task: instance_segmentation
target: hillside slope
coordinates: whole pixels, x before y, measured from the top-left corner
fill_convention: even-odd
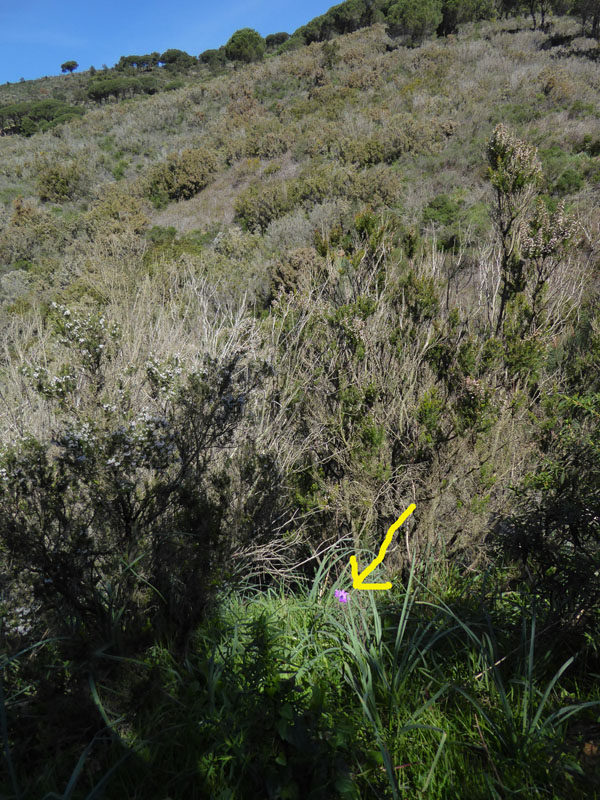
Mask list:
[[[501,653],[522,653],[507,665],[506,685],[518,686],[528,662],[529,701],[540,696],[572,654],[582,658],[552,693],[552,710],[573,699],[596,700],[600,541],[599,402],[600,84],[595,41],[581,37],[574,19],[557,18],[553,33],[530,30],[524,19],[462,25],[456,34],[405,48],[379,24],[215,74],[201,68],[179,89],[102,105],[45,132],[0,137],[0,577],[3,645],[14,658],[2,735],[14,750],[17,774],[35,792],[65,786],[84,745],[107,724],[113,737],[101,752],[105,771],[137,735],[164,754],[164,717],[185,728],[180,708],[196,707],[212,719],[210,731],[188,735],[209,754],[218,739],[224,762],[218,767],[183,747],[157,763],[139,756],[133,774],[144,797],[176,797],[341,796],[383,796],[381,766],[363,742],[374,724],[392,794],[398,796],[395,759],[410,767],[404,753],[402,696],[411,681],[427,699],[462,681],[512,729],[490,726],[478,739],[480,706],[463,724],[452,698],[439,712],[452,730],[446,777],[432,777],[444,744],[427,740],[428,767],[410,785],[438,797],[478,797],[526,787],[530,796],[585,797],[598,788],[597,765],[574,754],[592,739],[593,718],[578,732],[531,713],[523,741],[499,685],[479,680],[498,659],[487,624]],[[430,665],[394,687],[395,712],[378,717],[366,703],[368,725],[352,738],[353,767],[334,732],[310,735],[324,701],[291,699],[273,662],[231,655],[240,706],[217,712],[251,727],[262,715],[241,675],[270,675],[264,690],[276,705],[271,733],[282,748],[275,767],[260,734],[225,742],[213,699],[223,690],[209,647],[188,682],[184,678],[191,639],[226,596],[256,577],[261,587],[321,580],[324,555],[348,547],[369,564],[390,526],[412,502],[417,509],[377,572],[400,588],[416,573],[439,601],[471,616],[477,651],[439,648]],[[17,654],[50,638],[58,691],[48,681],[45,654],[18,661]],[[329,569],[330,586],[347,587],[347,558]],[[101,679],[114,689],[108,716],[96,693]],[[560,744],[552,758],[537,743],[551,728]],[[320,788],[308,783],[312,753],[324,769]],[[564,766],[567,737],[580,770]],[[153,674],[135,684],[135,669],[151,665]],[[415,609],[415,618],[429,630],[430,611]],[[256,622],[257,653],[269,638]],[[135,791],[125,776],[114,797]],[[532,666],[534,637],[545,657]],[[438,733],[434,699],[426,717]],[[277,780],[265,777],[261,758],[277,772]]]

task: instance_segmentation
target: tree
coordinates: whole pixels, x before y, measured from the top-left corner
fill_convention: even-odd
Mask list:
[[[217,71],[220,67],[224,67],[227,61],[224,47],[217,49],[210,49],[203,52],[198,57],[200,62],[207,65],[212,72]]]
[[[64,74],[68,71],[71,75],[74,70],[78,68],[79,64],[74,60],[65,62],[61,66],[61,70]]]
[[[600,38],[600,3],[596,0],[575,0],[572,11],[580,18],[582,27],[582,35],[585,34],[585,30],[588,19],[591,23],[591,35],[596,39]]]
[[[265,39],[266,49],[274,49],[282,44],[290,38],[289,34],[285,32],[281,32],[273,34],[268,35]]]
[[[520,13],[522,4],[521,0],[496,0],[496,7],[501,19],[508,19],[509,16],[516,17]]]
[[[545,29],[546,19],[546,15],[552,11],[554,7],[559,7],[557,0],[528,0],[528,3],[527,3],[532,20],[534,30],[537,28],[536,12],[539,12],[541,23],[540,25],[541,29]],[[593,4],[597,4],[597,0],[592,0]]]
[[[473,21],[495,18],[497,11],[501,13],[507,3],[520,3],[521,0],[442,0],[442,22],[437,30],[438,35],[447,35],[456,31],[458,26]]]
[[[414,43],[419,43],[427,36],[432,34],[442,22],[442,5],[441,0],[405,0],[391,6],[388,12],[387,18],[390,31],[394,34],[408,35]]]
[[[225,46],[225,53],[228,60],[237,61],[248,63],[262,59],[265,51],[265,41],[261,35],[253,29],[249,28],[243,28],[234,33]]]
[[[185,69],[196,63],[196,58],[184,51],[177,49],[169,49],[157,58],[157,62],[165,64],[166,68],[172,70]],[[146,58],[152,59],[153,54],[152,54]]]

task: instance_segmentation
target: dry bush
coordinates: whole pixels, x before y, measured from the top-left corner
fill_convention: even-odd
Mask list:
[[[300,209],[296,209],[284,216],[274,220],[269,224],[265,232],[265,241],[269,250],[278,251],[284,251],[288,248],[294,248],[306,246],[312,241],[312,226],[304,211]]]

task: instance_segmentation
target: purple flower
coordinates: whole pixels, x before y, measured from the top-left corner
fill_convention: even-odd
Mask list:
[[[348,594],[346,591],[342,590],[335,590],[335,595],[338,600],[342,603],[344,603],[348,602]]]

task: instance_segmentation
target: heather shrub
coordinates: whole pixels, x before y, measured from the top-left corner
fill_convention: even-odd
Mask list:
[[[258,229],[263,234],[272,220],[276,219],[291,210],[293,206],[287,184],[282,182],[267,184],[252,184],[246,189],[239,193],[235,201],[235,219],[242,225],[245,230],[253,231]]]
[[[397,204],[401,198],[403,186],[403,178],[399,172],[388,168],[383,164],[379,164],[356,172],[349,172],[347,185],[343,194],[348,198],[357,199],[365,203],[390,206]]]
[[[272,159],[284,154],[289,149],[289,136],[281,124],[275,124],[270,121],[260,123],[251,127],[247,133],[245,149],[245,154],[250,157],[257,157],[267,159]]]
[[[513,364],[527,364],[532,357],[536,362],[538,346],[529,335],[538,331],[544,323],[548,280],[552,276],[573,239],[577,226],[573,218],[566,214],[562,203],[551,213],[538,193],[543,177],[542,169],[536,149],[514,137],[502,124],[495,128],[487,148],[489,166],[488,175],[496,194],[492,215],[501,249],[502,286],[496,326],[496,336],[500,333],[508,307],[513,304],[510,328],[517,354]]]
[[[71,360],[55,376],[45,367],[27,366],[22,370],[35,390],[57,406],[61,421],[50,444],[29,436],[3,449],[0,471],[0,542],[21,582],[29,583],[39,613],[36,626],[49,625],[54,632],[76,638],[83,646],[113,646],[122,651],[137,646],[148,637],[173,636],[181,643],[200,618],[211,594],[209,579],[220,562],[217,553],[226,544],[219,531],[226,510],[228,477],[213,465],[212,457],[227,445],[241,421],[247,399],[260,377],[253,368],[242,377],[236,369],[240,352],[221,363],[207,355],[200,370],[185,374],[177,356],[164,363],[152,358],[146,363],[146,382],[150,404],[134,413],[128,392],[122,385],[113,403],[106,395],[107,371],[119,350],[120,329],[99,313],[83,315],[55,305],[52,319],[58,340],[70,349]]]
[[[82,194],[87,186],[86,175],[81,165],[77,161],[57,162],[53,163],[47,158],[41,157],[36,163],[34,169],[36,176],[36,186],[39,198],[43,201],[47,201],[59,203],[74,199]]]
[[[384,145],[379,135],[376,134],[371,136],[355,138],[343,137],[339,140],[339,156],[344,163],[354,164],[360,167],[370,166],[384,161]]]
[[[138,234],[142,233],[149,224],[149,220],[144,211],[144,205],[135,187],[128,186],[118,183],[111,183],[101,188],[99,197],[90,210],[83,214],[83,227],[92,237],[100,234],[121,233],[128,231]]]
[[[164,205],[169,200],[189,199],[206,187],[210,181],[211,175],[216,171],[218,164],[218,156],[213,150],[203,149],[187,149],[179,153],[173,153],[168,156],[166,161],[150,169],[146,184],[146,190],[148,195],[157,206]]]
[[[272,297],[281,291],[288,292],[293,292],[302,284],[306,284],[312,275],[319,267],[319,259],[315,248],[305,247],[290,250],[277,260],[271,271],[271,277]]]

